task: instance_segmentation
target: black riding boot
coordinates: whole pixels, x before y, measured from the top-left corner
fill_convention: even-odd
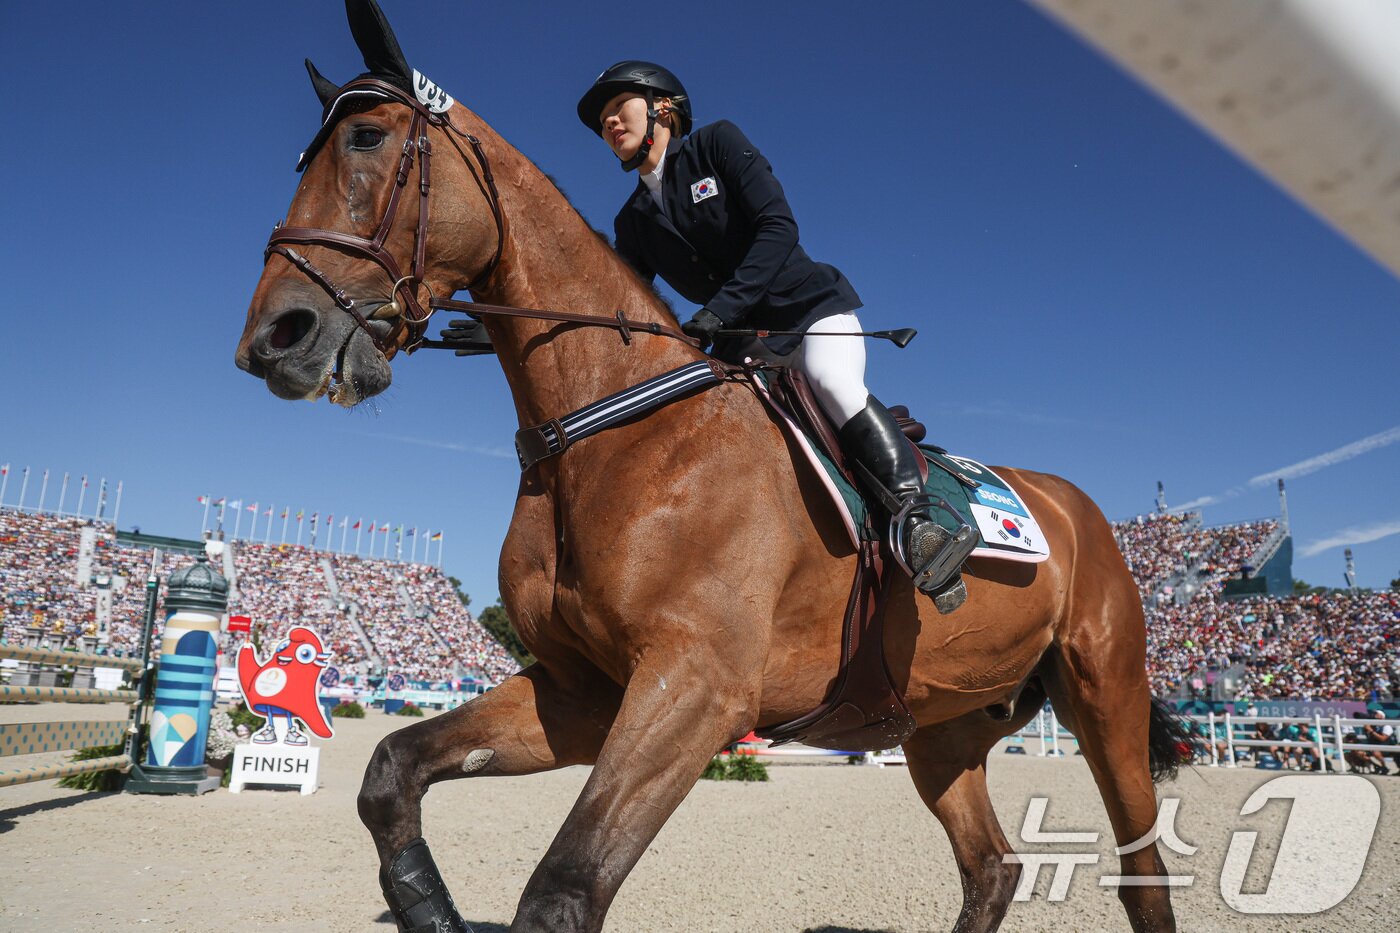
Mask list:
[[[459,915],[425,841],[419,837],[406,845],[390,862],[387,879],[381,881],[386,899],[401,930],[411,933],[470,933],[470,928]]]
[[[865,479],[877,482],[901,504],[924,493],[916,452],[900,429],[893,415],[874,397],[870,395],[866,407],[840,428],[839,437],[843,452],[869,474]],[[968,532],[956,539],[922,509],[908,512],[903,529],[906,560],[920,588],[931,595],[940,611],[946,614],[959,607],[966,598],[966,588],[958,572],[962,562],[975,546],[977,534]],[[956,561],[943,571],[928,578],[925,573],[933,564]]]

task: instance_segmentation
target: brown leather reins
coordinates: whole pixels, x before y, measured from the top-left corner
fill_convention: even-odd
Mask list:
[[[403,349],[410,354],[421,347],[452,347],[451,343],[424,339],[432,313],[439,310],[523,317],[619,329],[624,343],[630,343],[632,330],[680,339],[697,347],[699,342],[676,329],[662,324],[628,319],[619,311],[613,316],[530,309],[438,298],[430,292],[427,310],[418,302],[417,289],[424,283],[429,211],[431,143],[426,132],[429,126],[441,128],[476,179],[492,211],[498,240],[491,260],[466,287],[470,291],[485,283],[498,267],[504,245],[505,221],[496,184],[485,152],[478,138],[458,128],[447,113],[434,113],[401,88],[376,78],[361,78],[346,84],[324,110],[326,123],[303,158],[303,164],[325,140],[337,103],[348,94],[386,97],[410,107],[414,113],[402,150],[386,210],[373,236],[368,238],[322,228],[275,225],[264,252],[265,263],[274,253],[282,256],[328,293],[338,308],[349,314],[387,360],[395,354],[398,338],[406,332]],[[393,282],[388,301],[372,309],[367,318],[360,305],[323,271],[289,244],[325,246],[361,255],[379,265]],[[418,165],[418,214],[411,268],[406,276],[394,256],[383,247],[393,227],[415,160]],[[391,330],[381,338],[369,325],[369,319],[393,321]],[[476,165],[458,141],[459,137],[471,146]]]

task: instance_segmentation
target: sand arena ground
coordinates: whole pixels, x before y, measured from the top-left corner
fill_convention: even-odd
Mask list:
[[[0,789],[0,929],[11,931],[392,931],[377,885],[375,852],[355,813],[355,798],[365,765],[378,739],[408,721],[371,711],[366,721],[337,720],[338,736],[322,746],[322,788],[311,798],[269,789],[175,798],[73,792],[47,782]],[[614,902],[606,929],[620,931],[914,931],[951,929],[962,895],[947,837],[918,799],[904,768],[775,765],[769,784],[699,783],[650,847]],[[1237,816],[1250,791],[1278,773],[1205,769],[1185,773],[1158,793],[1182,797],[1176,829],[1183,840],[1201,849],[1191,858],[1165,853],[1170,872],[1196,875],[1196,883],[1173,894],[1180,929],[1289,930],[1393,929],[1400,916],[1400,778],[1373,778],[1382,796],[1382,816],[1361,882],[1337,908],[1317,916],[1244,916],[1231,910],[1220,895],[1218,877],[1231,834],[1237,828],[1260,829],[1258,864],[1270,865],[1286,807],[1272,804],[1256,817]],[[465,918],[481,933],[498,933],[508,926],[521,890],[590,772],[583,767],[532,777],[470,779],[437,786],[425,800],[425,833]],[[1019,845],[1024,852],[1098,852],[1100,864],[1077,869],[1065,902],[1048,901],[1049,871],[1044,869],[1033,900],[1012,904],[1003,928],[1009,931],[1128,930],[1115,895],[1096,880],[1117,871],[1107,818],[1083,759],[1054,760],[997,753],[990,769],[991,796],[1013,843],[1032,795],[1049,796],[1045,830],[1100,832],[1098,845]],[[0,721],[124,717],[124,706],[0,706]]]

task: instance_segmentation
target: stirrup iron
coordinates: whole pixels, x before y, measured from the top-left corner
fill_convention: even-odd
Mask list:
[[[390,860],[387,882],[382,882],[384,896],[399,927],[408,933],[472,933],[471,929],[459,915],[425,841],[420,837],[411,841]]]
[[[909,574],[917,588],[932,594],[944,587],[951,580],[955,580],[962,565],[976,547],[979,536],[959,510],[942,497],[925,493],[904,498],[898,511],[891,516],[888,532],[888,545],[898,564]],[[949,537],[926,565],[918,568],[911,566],[906,548],[906,526],[911,515],[919,511],[926,520],[934,522],[931,511],[935,508],[941,509],[953,517],[959,526],[951,533],[939,526]],[[960,599],[946,611],[950,611],[962,603]]]

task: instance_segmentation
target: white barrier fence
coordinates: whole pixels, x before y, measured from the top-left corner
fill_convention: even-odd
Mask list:
[[[1340,716],[1285,717],[1239,716],[1229,713],[1217,715],[1213,712],[1206,715],[1181,715],[1182,720],[1205,728],[1202,734],[1199,729],[1190,736],[1194,749],[1207,759],[1210,767],[1238,767],[1236,749],[1277,749],[1281,751],[1298,750],[1319,762],[1319,770],[1346,773],[1349,769],[1345,752],[1358,751],[1393,756],[1400,767],[1400,745],[1355,741],[1367,726],[1398,725],[1390,720],[1345,718]],[[1007,740],[1026,748],[1028,741],[1039,741],[1038,757],[1063,757],[1062,742],[1078,744],[1077,739],[1060,723],[1052,710],[1045,709]],[[1299,726],[1298,737],[1259,737],[1255,728],[1260,723],[1272,726]]]
[[[1193,742],[1203,746],[1212,767],[1237,767],[1236,748],[1254,748],[1299,750],[1318,761],[1319,770],[1347,773],[1348,765],[1345,753],[1349,751],[1377,752],[1383,755],[1400,756],[1400,745],[1354,741],[1366,726],[1378,727],[1387,724],[1387,720],[1346,718],[1339,716],[1324,717],[1316,713],[1311,717],[1282,717],[1236,716],[1227,712],[1219,716],[1213,713],[1205,715],[1182,716],[1185,720],[1206,726],[1205,735],[1192,735]],[[1252,731],[1239,732],[1241,728],[1251,730],[1259,723],[1282,726],[1293,725],[1300,726],[1298,738],[1262,738]],[[1221,761],[1220,747],[1225,746],[1224,762]],[[1349,730],[1354,740],[1348,741]]]
[[[1392,758],[1400,768],[1400,745],[1354,741],[1366,726],[1400,725],[1400,721],[1344,718],[1340,716],[1284,717],[1243,716],[1210,713],[1206,715],[1180,715],[1185,722],[1204,727],[1204,733],[1196,729],[1189,737],[1195,753],[1212,767],[1238,767],[1237,750],[1256,748],[1300,751],[1319,763],[1318,769],[1325,772],[1348,773],[1347,751],[1375,752]],[[1013,749],[1040,757],[1065,757],[1061,743],[1078,745],[1078,739],[1059,722],[1053,710],[1047,707],[1043,709],[1021,729],[1004,740],[1006,751]],[[904,764],[902,748],[880,753],[845,753],[794,745],[770,750],[761,745],[756,747],[758,754],[780,758],[825,758],[847,756],[871,765]],[[1260,738],[1255,730],[1259,722],[1271,726],[1300,726],[1297,738],[1274,737]]]

